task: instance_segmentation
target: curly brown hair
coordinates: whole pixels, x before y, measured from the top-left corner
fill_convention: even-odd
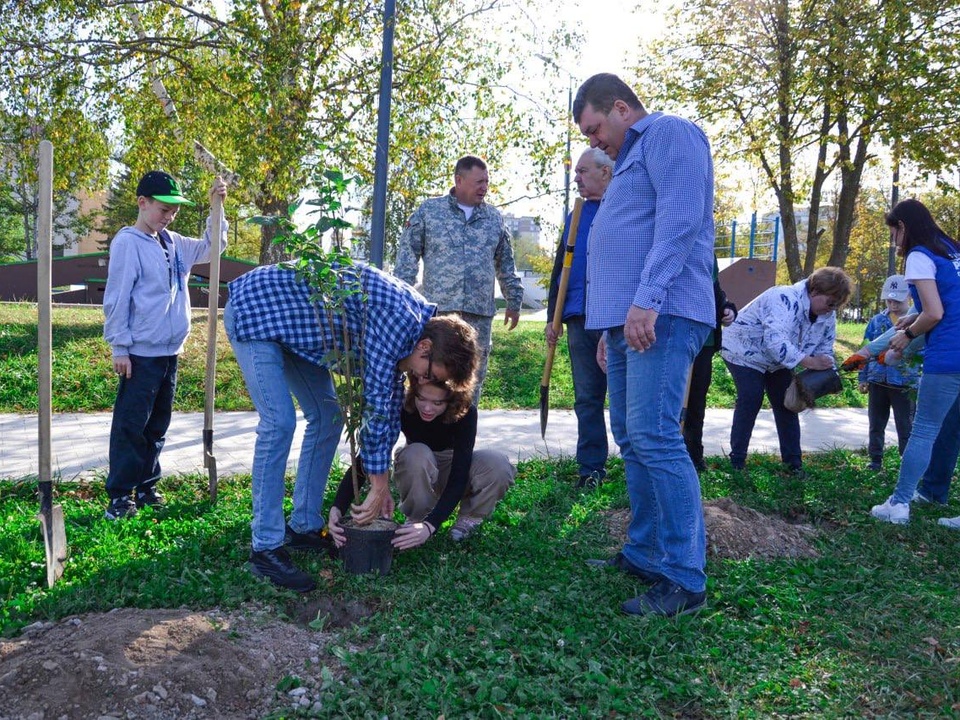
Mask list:
[[[452,389],[473,393],[480,354],[476,330],[459,317],[454,315],[444,315],[431,318],[426,324],[419,340],[430,339],[432,344],[431,349],[432,361],[445,367],[449,376],[446,384]]]
[[[407,387],[403,406],[406,411],[414,414],[418,412],[416,407],[417,387],[425,385],[430,385],[443,390],[447,393],[446,400],[448,404],[443,414],[438,417],[442,423],[449,424],[456,422],[464,417],[472,405],[473,390],[454,389],[444,381],[434,380],[419,380],[413,373],[408,373],[407,380]]]

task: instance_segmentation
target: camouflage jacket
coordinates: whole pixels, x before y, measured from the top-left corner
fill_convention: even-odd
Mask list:
[[[499,212],[487,203],[480,203],[467,221],[453,194],[426,200],[412,215],[400,239],[394,271],[395,276],[411,285],[416,283],[419,260],[423,259],[424,266],[422,292],[432,302],[439,306],[439,311],[461,311],[483,316],[496,315],[494,296],[494,278],[498,281],[508,310],[519,310],[522,304],[523,286],[516,272],[510,235]]]

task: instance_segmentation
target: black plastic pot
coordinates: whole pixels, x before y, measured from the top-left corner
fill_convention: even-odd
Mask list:
[[[347,539],[345,545],[338,550],[343,561],[345,571],[350,574],[360,575],[375,572],[381,576],[388,575],[392,567],[393,549],[391,543],[397,524],[390,521],[379,520],[368,526],[353,526],[349,520],[341,524]]]

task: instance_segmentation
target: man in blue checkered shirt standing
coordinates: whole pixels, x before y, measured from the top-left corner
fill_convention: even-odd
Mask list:
[[[647,592],[621,605],[626,614],[673,616],[693,612],[705,606],[705,532],[698,476],[685,447],[679,424],[689,370],[715,321],[712,273],[714,264],[713,167],[709,142],[700,128],[688,120],[660,113],[648,113],[633,91],[614,74],[599,74],[588,79],[579,89],[573,107],[574,118],[591,145],[604,151],[615,163],[613,175],[591,227],[587,268],[586,329],[604,330],[597,361],[607,369],[612,432],[623,456],[632,516],[623,550],[611,559],[587,561],[592,565],[611,567],[639,578],[651,587]]]
[[[259,417],[252,472],[253,505],[251,571],[282,587],[306,593],[317,587],[313,577],[295,567],[286,549],[332,551],[333,542],[324,531],[322,509],[324,490],[342,430],[342,421],[328,365],[330,348],[343,348],[343,323],[347,326],[351,347],[359,349],[365,407],[360,439],[360,454],[371,489],[362,505],[353,507],[353,518],[361,523],[394,513],[394,502],[387,485],[391,454],[399,435],[405,373],[424,379],[444,381],[456,388],[471,385],[479,357],[475,331],[458,317],[435,317],[436,308],[410,287],[375,268],[358,264],[339,269],[340,281],[355,283],[358,291],[348,296],[341,315],[326,314],[311,298],[312,289],[290,266],[274,265],[257,267],[229,284],[230,298],[224,312],[224,326]],[[307,422],[297,472],[290,523],[284,523],[285,469],[296,426],[295,397]]]

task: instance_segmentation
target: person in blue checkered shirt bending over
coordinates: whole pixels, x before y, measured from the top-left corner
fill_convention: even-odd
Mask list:
[[[362,292],[348,296],[341,315],[330,316],[311,299],[311,286],[298,278],[294,269],[281,264],[257,267],[229,284],[230,297],[224,312],[224,325],[259,418],[252,473],[252,499],[253,503],[251,571],[281,587],[308,593],[317,587],[313,577],[295,567],[286,548],[331,551],[334,543],[324,529],[322,506],[325,487],[343,427],[329,366],[328,349],[343,344],[342,322],[346,323],[351,346],[360,350],[359,365],[363,368],[364,420],[360,435],[360,456],[372,488],[362,504],[353,506],[353,518],[361,523],[392,515],[395,506],[387,481],[392,451],[399,435],[405,372],[425,380],[444,381],[453,389],[470,386],[477,368],[478,352],[475,330],[455,316],[435,317],[436,308],[411,287],[373,267],[359,264],[341,270],[358,282]],[[284,519],[285,471],[296,424],[295,397],[307,421],[293,493],[293,508],[288,524]]]
[[[680,418],[690,367],[716,321],[713,288],[713,164],[708,140],[700,128],[688,120],[659,112],[649,113],[631,89],[616,75],[600,74],[589,78],[578,90],[573,106],[574,120],[589,141],[615,161],[613,174],[591,226],[587,264],[586,329],[603,331],[597,361],[607,372],[611,427],[623,459],[632,516],[623,550],[612,558],[591,562],[630,574],[651,588],[621,605],[626,614],[672,616],[697,611],[705,605],[705,532],[698,477],[681,435]]]

